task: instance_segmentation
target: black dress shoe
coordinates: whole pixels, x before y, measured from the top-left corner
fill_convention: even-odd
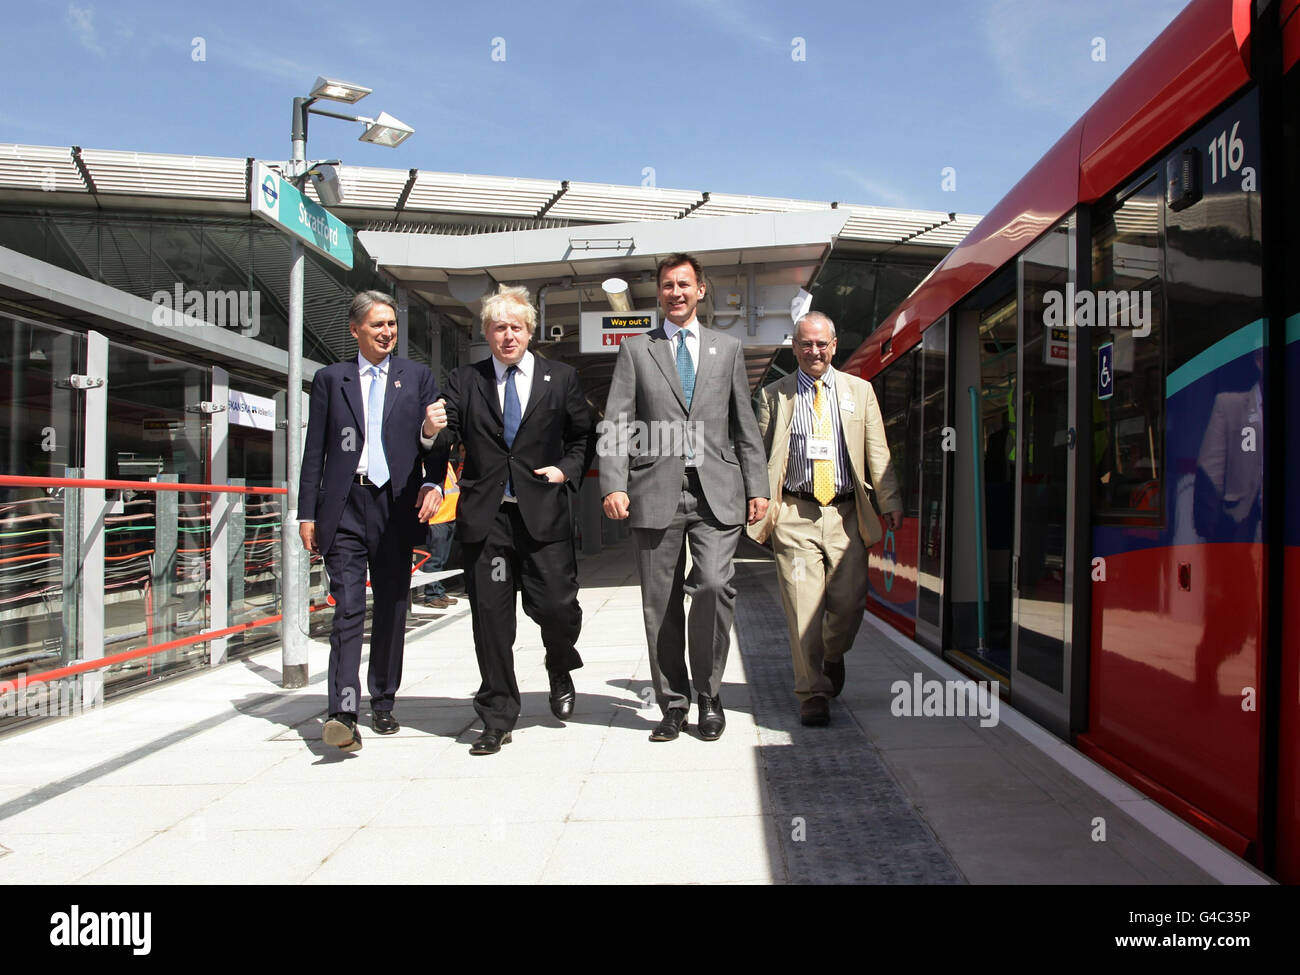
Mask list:
[[[555,717],[562,721],[569,719],[573,715],[576,699],[576,691],[569,672],[565,671],[548,671],[550,686],[549,702],[550,708]]]
[[[400,728],[400,724],[393,716],[391,711],[375,711],[372,715],[372,728],[377,734],[384,735],[388,735],[395,734]]]
[[[700,737],[705,740],[715,740],[719,738],[725,729],[725,718],[721,704],[720,697],[710,697],[706,695],[700,694],[698,700],[699,717],[697,723]]]
[[[489,728],[484,730],[470,749],[470,755],[485,755],[497,753],[504,744],[511,742],[512,738],[511,732],[506,730]]]
[[[649,736],[649,740],[655,742],[669,741],[677,739],[680,733],[687,725],[688,709],[684,707],[675,707],[669,709],[660,722]]]
[[[348,713],[332,714],[324,725],[322,739],[325,744],[335,746],[344,752],[355,752],[362,747],[361,738],[355,717]]]
[[[800,703],[800,716],[801,724],[808,726],[827,726],[830,722],[830,712],[828,702],[824,697],[817,696]]]
[[[832,696],[839,696],[845,684],[845,666],[842,658],[834,662],[827,660],[823,662],[823,674],[830,679],[832,686]]]

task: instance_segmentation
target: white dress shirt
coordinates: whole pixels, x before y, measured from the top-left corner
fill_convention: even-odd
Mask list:
[[[515,376],[515,388],[520,399],[521,415],[527,410],[535,368],[534,355],[526,350],[521,360],[516,364],[518,370]],[[492,356],[495,371],[498,402],[504,418],[506,380],[507,372],[510,367]]]
[[[369,431],[370,393],[376,377],[371,374],[373,364],[358,351],[357,359],[360,376],[361,392],[361,400],[363,411],[362,432]],[[391,356],[387,356],[377,365],[380,370],[379,379],[382,391],[380,399],[381,409],[384,396],[387,392],[387,381]],[[369,469],[369,440],[363,436],[363,444],[356,471],[357,474],[366,475]]]
[[[683,329],[688,329],[686,341],[686,347],[691,357],[693,368],[698,376],[699,366],[700,344],[701,338],[700,334],[701,326],[697,318],[693,317],[690,321],[683,326],[679,326],[666,319],[663,327],[667,338],[672,344],[672,349],[675,359],[677,346],[676,334]]]
[[[525,351],[523,356],[516,366],[517,370],[514,378],[515,388],[519,399],[521,420],[527,408],[531,391],[534,373],[534,355],[529,351]],[[504,418],[505,406],[506,380],[510,367],[493,356],[498,402]],[[503,493],[503,501],[517,504],[517,498]]]
[[[686,330],[686,346],[695,373],[698,378],[701,335],[701,326],[697,318],[693,316],[691,320],[683,326],[679,326],[666,319],[664,323],[665,334],[671,344],[674,360],[676,359],[677,345],[676,333]],[[690,468],[697,468],[699,461],[694,451],[694,443],[688,443],[687,447],[686,466]],[[693,429],[688,425],[686,435],[689,441]]]

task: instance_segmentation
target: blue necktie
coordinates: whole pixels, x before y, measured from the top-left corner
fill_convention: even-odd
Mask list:
[[[518,366],[510,366],[507,371],[505,387],[504,404],[504,438],[508,448],[512,447],[521,421],[521,406],[515,383],[515,375],[518,370]],[[512,478],[508,478],[507,485],[507,496],[513,497]]]
[[[370,369],[372,380],[368,396],[367,425],[366,441],[367,445],[367,478],[377,486],[383,486],[389,479],[389,470],[384,453],[382,441],[383,402],[384,398],[383,377],[380,367],[372,365]]]
[[[692,401],[695,382],[695,369],[686,342],[688,332],[685,328],[677,333],[678,345],[676,356],[676,365],[688,410]]]

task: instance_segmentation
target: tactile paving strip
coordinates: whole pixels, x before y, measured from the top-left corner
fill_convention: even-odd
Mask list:
[[[961,884],[967,882],[884,765],[867,736],[840,706],[832,701],[832,725],[821,728],[805,728],[799,724],[785,619],[771,563],[737,562],[734,585],[738,588],[736,626],[761,744],[761,755],[779,839],[790,883],[823,884]]]

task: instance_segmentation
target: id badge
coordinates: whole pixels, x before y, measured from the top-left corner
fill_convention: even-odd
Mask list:
[[[808,460],[833,460],[832,440],[828,438],[819,438],[809,437],[806,442],[806,451]]]

